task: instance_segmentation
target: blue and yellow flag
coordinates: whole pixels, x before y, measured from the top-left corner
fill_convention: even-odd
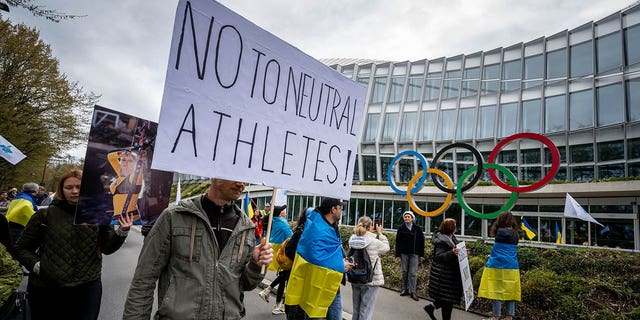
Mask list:
[[[561,230],[556,221],[555,225],[556,233],[556,244],[563,244],[564,242],[562,238]]]
[[[493,247],[488,260],[486,264],[482,275],[481,282],[478,292],[478,297],[486,298],[496,300],[513,300],[520,301],[521,297],[520,276],[519,267],[516,250],[516,245],[496,242]]]
[[[272,245],[272,248],[275,256],[282,244],[287,238],[291,237],[292,233],[291,229],[287,221],[283,217],[277,216],[272,218],[272,225],[270,234],[269,241]],[[276,258],[274,258],[268,267],[269,270],[276,271],[281,270]]]
[[[521,229],[524,231],[529,239],[530,240],[536,237],[536,233],[534,230],[528,223],[524,217],[522,217]]]
[[[324,318],[330,305],[337,294],[343,275],[344,269],[343,252],[340,240],[336,234],[335,229],[326,222],[318,211],[308,210],[304,231],[299,241],[289,281],[286,289],[287,295],[285,302],[288,305],[300,305],[310,318]]]
[[[254,215],[254,213],[253,208],[251,204],[251,200],[249,196],[249,192],[246,192],[245,197],[243,203],[243,209],[245,213],[250,218],[248,219],[252,219]]]

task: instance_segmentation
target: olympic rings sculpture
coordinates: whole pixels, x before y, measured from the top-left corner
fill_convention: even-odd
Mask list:
[[[560,168],[560,152],[550,139],[539,134],[526,132],[512,135],[499,142],[492,150],[487,163],[485,163],[481,153],[474,147],[468,144],[458,142],[446,146],[436,153],[430,166],[427,160],[418,151],[410,150],[401,152],[394,157],[389,165],[387,175],[390,187],[398,194],[405,196],[411,208],[417,213],[423,216],[432,217],[442,214],[450,205],[455,194],[459,204],[465,212],[475,217],[483,219],[493,219],[501,213],[512,209],[516,202],[519,193],[537,190],[550,182]],[[507,168],[494,162],[497,156],[504,146],[518,139],[526,139],[537,140],[546,146],[550,151],[552,162],[549,172],[539,181],[531,185],[523,186],[518,186],[518,182],[514,174]],[[509,199],[503,206],[496,211],[488,213],[477,212],[467,204],[462,193],[474,187],[479,181],[486,167],[492,180],[500,188],[511,192]],[[447,173],[437,168],[438,162],[445,153],[454,148],[468,149],[473,155],[478,164],[466,170],[455,185]],[[393,181],[393,166],[401,157],[409,155],[416,157],[420,162],[423,168],[429,168],[425,170],[420,170],[410,180],[406,191],[399,189]],[[423,188],[430,173],[434,185],[440,190],[447,194],[443,205],[432,211],[425,211],[417,206],[412,196]],[[509,184],[501,180],[496,174],[496,170],[506,176]],[[466,185],[465,182],[474,171],[475,175]],[[447,186],[443,186],[438,177],[442,178]]]

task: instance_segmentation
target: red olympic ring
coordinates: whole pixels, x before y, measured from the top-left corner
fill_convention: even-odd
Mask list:
[[[539,181],[531,185],[520,187],[507,185],[497,177],[494,169],[490,168],[488,170],[492,181],[505,190],[513,192],[527,192],[536,190],[547,184],[555,175],[559,169],[560,165],[560,156],[559,151],[552,141],[546,137],[535,133],[526,132],[512,135],[503,140],[496,145],[489,156],[488,163],[493,163],[497,155],[506,144],[518,139],[530,139],[539,141],[548,147],[552,157],[552,165],[548,173]]]

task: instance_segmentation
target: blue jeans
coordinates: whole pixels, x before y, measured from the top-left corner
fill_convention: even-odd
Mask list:
[[[509,316],[514,316],[515,314],[515,300],[507,300],[509,301],[504,301],[505,303],[506,315]],[[493,316],[497,317],[501,317],[501,312],[502,300],[493,300]]]
[[[327,314],[325,318],[323,319],[329,320],[342,320],[342,305],[341,294],[339,290],[338,291],[333,301],[329,307],[328,308]],[[305,319],[321,319],[323,318],[310,318],[306,315],[305,314]]]

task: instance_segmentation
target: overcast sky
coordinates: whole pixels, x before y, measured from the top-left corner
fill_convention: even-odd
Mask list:
[[[587,22],[599,20],[634,3],[633,0],[419,0],[412,1],[352,0],[223,0],[223,4],[244,17],[315,58],[364,58],[399,61],[440,58],[509,46],[577,27]],[[14,22],[22,22],[39,30],[43,41],[51,45],[54,56],[61,62],[61,69],[72,81],[78,81],[86,90],[101,94],[100,105],[154,121],[158,120],[177,0],[132,1],[128,0],[97,1],[33,0],[61,12],[85,16],[76,19],[54,23],[33,16],[25,10],[16,8],[9,13],[2,12],[2,18],[8,17]]]

